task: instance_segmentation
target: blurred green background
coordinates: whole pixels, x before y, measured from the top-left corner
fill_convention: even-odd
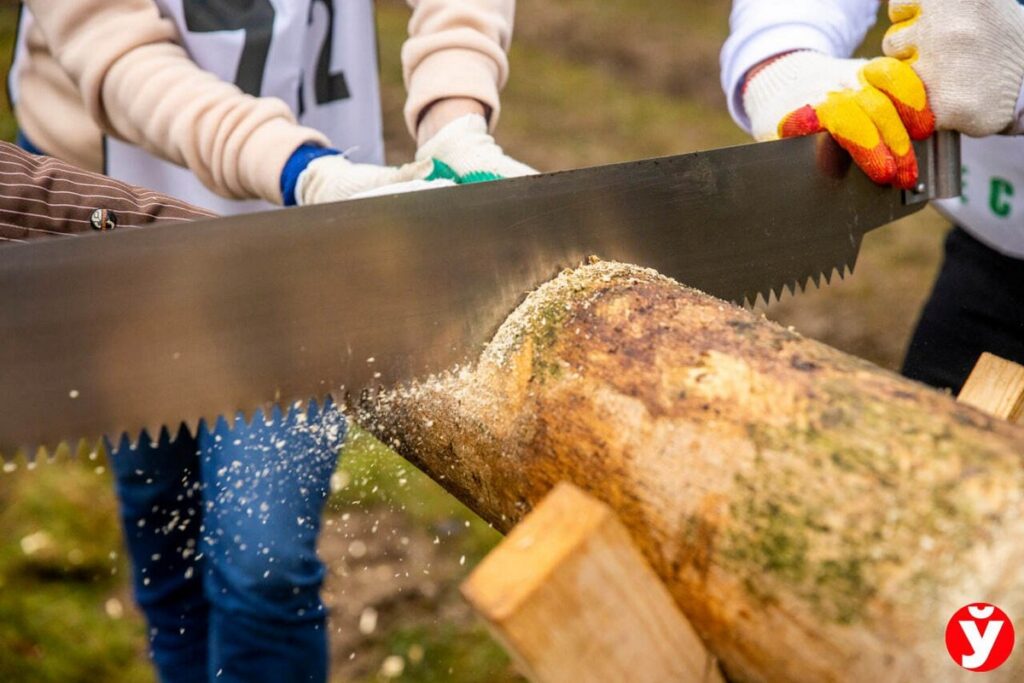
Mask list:
[[[728,117],[718,83],[718,50],[727,33],[727,0],[519,0],[511,81],[506,91],[498,139],[510,153],[541,169],[550,171],[748,142]],[[331,570],[325,593],[330,606],[334,680],[519,681],[506,658],[457,594],[458,583],[498,540],[497,534],[409,465],[365,435],[357,434],[342,456],[321,544],[321,554]],[[110,478],[101,454],[84,455],[73,462],[43,463],[0,473],[0,681],[152,681],[145,653],[145,628],[131,601]],[[856,276],[826,289],[786,299],[767,308],[766,314],[811,336],[891,368],[897,368],[911,328],[937,267],[944,222],[928,211],[868,236]],[[414,150],[401,119],[403,92],[398,55],[410,11],[401,0],[377,1],[387,140],[392,161],[408,160]],[[15,30],[16,3],[0,0],[0,72],[6,72]],[[0,138],[13,140],[16,125],[0,96]],[[879,44],[880,31],[873,33],[866,51]]]

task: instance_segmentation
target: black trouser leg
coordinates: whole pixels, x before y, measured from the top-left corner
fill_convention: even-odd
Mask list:
[[[981,243],[960,228],[955,228],[946,239],[944,262],[930,298],[923,311],[904,363],[903,375],[937,387],[959,392],[981,354],[986,351],[1024,365],[1024,261],[1006,256]]]

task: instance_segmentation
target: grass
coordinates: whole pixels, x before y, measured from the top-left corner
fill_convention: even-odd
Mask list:
[[[469,565],[474,565],[486,555],[501,538],[500,534],[449,495],[444,489],[363,430],[354,426],[341,457],[339,471],[347,485],[333,495],[328,505],[328,513],[341,514],[355,507],[367,509],[386,507],[399,512],[420,524],[427,525],[442,519],[461,530],[456,537],[457,542],[447,548],[448,552],[465,556]]]
[[[559,3],[520,0],[509,82],[498,135],[507,150],[539,168],[549,171],[748,142],[728,117],[717,81],[717,51],[727,31],[728,0],[568,0]],[[346,448],[336,479],[338,490],[331,498],[321,552],[332,572],[326,591],[332,610],[333,667],[337,681],[515,681],[508,660],[457,595],[457,584],[499,539],[497,534],[420,473],[370,437],[357,433]],[[0,681],[151,681],[145,654],[145,628],[131,604],[109,473],[100,457],[0,474]],[[936,267],[944,223],[929,212],[869,236],[854,279],[770,307],[767,314],[838,347],[892,368],[898,364],[909,330]],[[386,133],[391,161],[406,161],[414,151],[400,116],[404,97],[398,54],[409,12],[403,0],[377,2]],[[11,50],[16,12],[10,0],[0,0],[0,73]],[[13,139],[16,127],[0,92],[0,139]],[[378,615],[376,629],[363,634],[357,624],[368,608]]]
[[[0,681],[144,681],[152,678],[145,656],[145,626],[131,603],[111,477],[102,453],[89,458],[64,459],[0,474],[0,653]],[[460,671],[457,681],[513,680],[506,656],[464,609],[459,618],[438,621],[434,612],[459,600],[454,587],[501,537],[432,481],[370,436],[356,428],[343,451],[335,481],[338,489],[328,502],[327,517],[334,523],[325,529],[321,553],[329,566],[340,560],[354,538],[372,546],[375,533],[347,533],[341,528],[343,516],[359,515],[372,521],[387,515],[396,520],[391,531],[411,536],[417,544],[448,560],[439,570],[446,585],[424,615],[424,605],[385,602],[376,608],[391,620],[388,628],[359,641],[359,663],[366,671],[349,669],[339,651],[335,663],[345,674],[336,680],[378,680],[377,670],[388,657],[405,656],[406,668],[401,680],[431,681],[440,669]],[[328,590],[346,590],[346,581],[328,579]],[[417,620],[406,620],[404,608],[417,613]]]
[[[132,610],[124,580],[126,570],[108,472],[100,455],[98,459],[41,464],[31,471],[26,470],[0,475],[0,494],[0,653],[0,681],[27,681],[148,680],[149,672],[144,659],[145,628]]]
[[[386,600],[378,601],[375,609],[384,623],[383,631],[361,641],[355,669],[343,668],[337,680],[379,680],[381,668],[389,659],[401,658],[404,664],[402,681],[508,681],[520,679],[512,673],[507,656],[492,640],[483,627],[469,615],[455,588],[500,539],[500,535],[435,483],[367,433],[355,427],[344,449],[335,481],[340,488],[329,500],[327,513],[336,523],[326,529],[320,552],[329,565],[333,537],[342,532],[342,545],[354,541],[370,548],[367,557],[376,552],[399,559],[388,566],[391,573],[405,575]],[[342,531],[337,524],[361,511],[372,524],[371,533]],[[414,550],[406,555],[379,547],[388,545],[378,536],[404,534],[399,543],[411,541]],[[334,585],[329,579],[326,590],[352,590],[348,577]],[[343,649],[335,647],[335,663],[343,659]],[[446,585],[436,589],[434,574]],[[375,568],[369,560],[360,570]],[[450,617],[438,620],[438,613],[447,613]]]
[[[12,55],[17,24],[18,11],[14,3],[6,1],[0,3],[0,75],[6,76],[11,55]],[[0,140],[14,141],[17,128],[12,114],[9,108],[9,102],[7,90],[7,80],[5,76],[0,83]]]
[[[505,652],[479,627],[473,632],[460,631],[446,624],[436,628],[419,627],[397,630],[391,634],[388,649],[406,662],[402,680],[412,683],[429,683],[446,680],[461,680],[467,672],[482,671],[495,672],[487,679],[489,683],[502,683],[520,679],[509,672]]]

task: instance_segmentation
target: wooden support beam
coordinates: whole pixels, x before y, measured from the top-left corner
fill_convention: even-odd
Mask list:
[[[989,353],[983,353],[964,386],[958,398],[959,402],[977,408],[994,416],[1012,422],[1021,422],[1024,418],[1024,366],[1001,358]]]
[[[569,483],[558,485],[477,568],[461,588],[465,596],[489,624],[492,631],[514,657],[523,673],[536,683],[561,683],[574,680],[595,683],[629,681],[636,683],[670,681],[716,683],[723,681],[717,664],[632,541],[625,528],[609,507]]]

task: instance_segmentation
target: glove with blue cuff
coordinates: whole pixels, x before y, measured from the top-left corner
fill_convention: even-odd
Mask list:
[[[426,182],[434,169],[430,161],[419,161],[396,167],[352,162],[337,150],[311,145],[303,145],[294,152],[286,164],[281,177],[281,188],[284,206],[305,205],[340,201],[375,194],[388,194],[387,187],[394,186],[400,188],[395,192],[413,189],[430,189],[452,184],[447,183]]]

